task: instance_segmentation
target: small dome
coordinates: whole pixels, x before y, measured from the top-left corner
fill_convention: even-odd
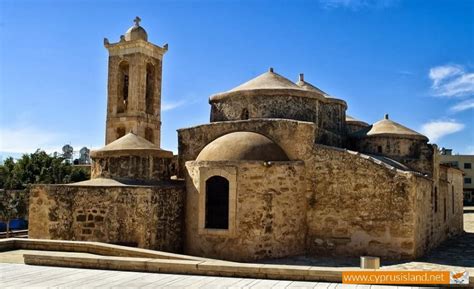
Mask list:
[[[139,23],[140,23],[141,19],[137,16],[134,21],[135,23],[133,26],[128,29],[125,35],[125,40],[128,41],[138,40],[139,39],[147,41],[148,38],[147,33],[143,27],[141,27]]]
[[[295,84],[298,86],[303,89],[317,92],[327,97],[328,97],[328,94],[315,86],[309,83],[304,80],[304,75],[302,72],[299,76],[299,81]]]
[[[133,133],[129,133],[124,136],[110,143],[101,149],[95,150],[91,152],[91,156],[95,157],[103,155],[118,154],[133,154],[146,152],[163,157],[171,158],[174,155],[169,151],[163,150],[158,146],[143,138]]]
[[[422,139],[428,141],[428,138],[425,136],[400,124],[389,119],[388,115],[387,113],[383,119],[373,124],[369,131],[367,131],[366,136],[384,136],[382,135],[391,136],[398,136],[411,138]]]
[[[268,161],[288,161],[289,159],[285,152],[275,143],[268,138],[260,134],[252,132],[235,132],[221,136],[205,146],[204,148],[199,154],[196,161],[230,161],[245,160],[249,161],[253,160]]]

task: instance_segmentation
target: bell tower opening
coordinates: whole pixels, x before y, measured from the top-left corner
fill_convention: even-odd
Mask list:
[[[153,142],[153,129],[149,128],[146,128],[145,131],[145,139],[149,140],[147,141]]]
[[[118,127],[116,130],[116,138],[118,139],[124,136],[125,134],[125,128],[123,127]]]
[[[155,71],[154,67],[151,63],[147,63],[146,70],[146,97],[145,95],[146,103],[146,113],[151,114],[155,114],[154,103],[154,85]]]
[[[117,109],[117,113],[122,113],[126,111],[128,106],[129,88],[129,63],[126,61],[122,61],[119,65],[119,71],[118,92]]]

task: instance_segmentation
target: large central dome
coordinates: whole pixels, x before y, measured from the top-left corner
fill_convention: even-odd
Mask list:
[[[274,142],[268,138],[260,134],[252,132],[235,132],[221,136],[205,146],[196,159],[198,161],[238,161],[243,160],[250,161],[254,160],[269,161],[289,161],[288,157],[284,151]]]

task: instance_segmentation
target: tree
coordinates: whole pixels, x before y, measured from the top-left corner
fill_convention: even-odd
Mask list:
[[[26,210],[24,196],[23,192],[16,191],[12,191],[8,192],[4,191],[2,192],[6,195],[0,198],[0,220],[4,220],[6,224],[6,237],[9,238],[10,226],[10,221],[14,218],[18,217],[20,215],[25,214]]]
[[[5,195],[0,197],[0,220],[6,221],[7,225],[7,237],[8,235],[10,220],[26,214],[27,208],[28,186],[31,184],[59,184],[82,181],[90,178],[90,174],[88,170],[83,167],[76,167],[62,157],[56,154],[51,156],[45,152],[38,149],[35,153],[29,154],[24,154],[21,158],[16,161],[9,156],[0,167],[0,187]]]
[[[3,165],[0,166],[0,188],[9,189],[24,189],[30,184],[59,184],[82,181],[90,178],[90,174],[85,168],[73,166],[61,156],[55,155],[51,156],[42,150],[38,150],[34,153],[30,154],[25,154],[19,159],[15,161],[10,157],[5,160]]]

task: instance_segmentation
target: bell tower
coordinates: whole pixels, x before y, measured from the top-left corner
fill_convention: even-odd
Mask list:
[[[140,136],[160,147],[161,119],[161,99],[162,65],[163,56],[169,47],[165,44],[162,48],[149,42],[147,32],[140,25],[141,18],[136,17],[133,26],[129,28],[125,34],[120,37],[120,41],[116,43],[110,43],[106,37],[103,44],[109,52],[108,71],[108,87],[106,133],[106,145],[130,132]]]

